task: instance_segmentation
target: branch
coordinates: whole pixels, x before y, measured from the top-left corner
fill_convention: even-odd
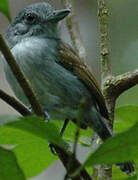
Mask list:
[[[56,151],[58,154],[58,155],[62,161],[64,165],[67,170],[69,176],[70,176],[76,172],[82,165],[80,163],[74,156],[75,155],[70,152],[66,152],[58,147],[56,146],[54,146]],[[84,168],[78,173],[80,174],[74,177],[71,177],[72,180],[93,180],[93,179],[87,172]],[[70,167],[70,163],[71,161],[71,165]]]
[[[109,14],[108,9],[106,5],[106,0],[97,0],[98,8],[98,16],[99,24],[100,36],[100,40],[101,56],[101,71],[102,81],[102,85],[103,87],[103,82],[104,84],[106,78],[110,76],[111,76],[111,66],[109,45],[109,33],[108,18]]]
[[[0,99],[2,99],[4,101],[17,111],[22,115],[25,116],[29,116],[33,114],[27,109],[29,108],[26,107],[20,102],[13,97],[9,95],[0,89]]]
[[[114,77],[112,77],[111,68],[110,51],[109,44],[109,29],[108,25],[109,21],[108,17],[109,15],[108,9],[106,5],[107,0],[97,0],[98,6],[98,17],[99,23],[100,37],[101,43],[100,41],[101,51],[101,60],[102,86],[103,92],[108,110],[109,114],[109,124],[112,129],[113,127],[114,111],[115,107],[115,103],[118,96],[122,93],[128,89],[132,87],[138,83],[138,69],[131,72],[125,73],[121,75]],[[111,180],[112,178],[111,166],[108,166],[109,170],[110,171],[106,171],[107,167],[106,168],[106,164],[98,169],[96,169],[99,174],[98,175],[99,177],[101,173],[103,178],[104,179]]]
[[[32,107],[32,108],[34,111],[38,116],[42,116],[45,117],[45,113],[43,111],[36,94],[35,93],[32,87],[31,86],[29,81],[25,76],[23,72],[17,63],[9,48],[3,38],[1,34],[0,35],[0,50],[3,54],[5,58],[2,58],[7,62],[16,78],[23,90],[30,103]]]
[[[66,19],[66,22],[67,26],[71,39],[73,45],[75,49],[81,58],[84,60],[86,59],[86,52],[85,48],[83,44],[82,38],[80,32],[78,21],[74,11],[74,7],[73,0],[61,0],[64,7],[64,8],[71,9],[71,12]]]
[[[108,26],[109,20],[109,14],[108,9],[106,5],[107,0],[97,0],[98,12],[99,27],[100,35],[100,44],[101,62],[101,85],[105,99],[107,107],[109,114],[109,118],[108,123],[111,128],[113,127],[113,121],[114,113],[115,101],[112,100],[114,99],[110,99],[105,96],[106,93],[105,84],[107,82],[107,78],[109,78],[112,76],[111,67],[110,53],[109,42],[109,24]],[[103,179],[111,180],[112,179],[112,175],[111,166],[103,165],[104,166],[95,167],[94,171],[98,176],[98,178]],[[106,170],[108,169],[109,171]],[[98,175],[97,173],[98,171]]]
[[[106,93],[108,97],[114,97],[115,99],[119,96],[125,91],[129,89],[137,84],[138,84],[138,69],[134,70],[130,72],[127,72],[123,74],[119,75],[115,77],[113,77],[107,81],[106,85],[105,83],[106,89]]]

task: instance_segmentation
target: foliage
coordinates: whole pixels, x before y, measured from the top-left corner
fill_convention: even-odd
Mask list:
[[[126,106],[122,106],[116,109],[115,112],[115,118],[116,120],[114,126],[114,130],[116,133],[123,132],[121,131],[126,130],[133,126],[137,121],[138,123],[138,106],[132,105],[128,105]]]
[[[0,4],[0,12],[1,12],[7,17],[10,22],[11,20],[11,16],[9,11],[8,0],[1,0],[2,2]]]
[[[12,151],[16,157],[19,165],[22,169],[26,178],[35,176],[42,171],[50,166],[57,158],[56,156],[52,155],[47,144],[46,140],[55,143],[60,146],[64,148],[64,143],[59,134],[61,122],[54,122],[46,123],[40,118],[34,116],[25,118],[14,116],[0,116],[0,145],[13,145]],[[123,162],[129,160],[134,160],[137,166],[138,158],[138,134],[137,136],[138,128],[137,114],[138,106],[125,106],[117,109],[116,112],[116,117],[118,117],[116,121],[116,128],[120,133],[109,139],[98,148],[94,153],[90,154],[85,163],[86,166],[93,166],[96,164],[101,164],[105,163],[112,164],[119,162]],[[76,128],[76,126],[71,122],[65,134],[65,139],[71,141],[73,140]],[[119,174],[121,180],[128,177],[115,167],[113,169],[113,176],[116,180]],[[81,130],[81,136],[86,137],[90,137],[90,129],[85,133]],[[123,124],[128,121],[130,121],[129,117],[133,119],[130,123],[126,123],[129,125],[124,127]],[[130,111],[133,115],[129,116]],[[132,127],[130,126],[135,123]],[[71,136],[69,135],[71,131]]]
[[[17,161],[17,159],[15,155],[12,151],[4,149],[5,148],[0,147],[0,180],[25,180],[25,177],[22,170],[21,169]]]
[[[17,158],[19,163],[23,170],[26,177],[31,177],[36,175],[48,167],[51,163],[57,159],[57,157],[52,155],[52,154],[49,150],[48,144],[47,144],[46,140],[57,144],[61,146],[64,146],[63,140],[61,138],[58,131],[54,125],[50,123],[47,123],[43,122],[41,118],[35,117],[21,118],[5,116],[6,117],[2,116],[1,118],[0,116],[0,124],[3,124],[0,129],[0,145],[14,145],[13,151],[15,154]]]
[[[103,164],[105,163],[110,164],[114,164],[118,162],[123,162],[127,161],[132,160],[135,162],[135,167],[137,172],[138,160],[138,111],[138,106],[123,106],[121,107],[116,109],[115,114],[116,119],[117,117],[115,124],[115,130],[118,132],[122,132],[109,139],[98,148],[94,153],[90,153],[85,163],[83,164],[86,166],[93,166],[97,164]],[[124,179],[128,177],[123,173],[115,166],[113,166],[113,176],[114,180],[118,180],[118,176],[119,177],[121,177],[119,179]],[[135,176],[131,179],[136,179]]]
[[[133,127],[126,131],[114,136],[115,137],[110,138],[97,149],[94,153],[90,154],[89,158],[86,160],[85,165],[89,166],[93,166],[97,164],[101,164],[105,163],[108,164],[119,163],[133,160],[138,159],[138,138],[137,134],[138,130],[138,121]]]

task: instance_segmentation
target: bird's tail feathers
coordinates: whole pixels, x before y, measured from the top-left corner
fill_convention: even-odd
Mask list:
[[[103,141],[112,136],[112,131],[105,121],[105,120],[96,109],[97,108],[93,107],[91,109],[91,121],[89,120],[90,125]]]
[[[128,162],[124,163],[120,163],[116,164],[122,171],[129,175],[133,175],[131,174],[135,171],[134,166],[132,162]]]
[[[98,134],[100,138],[104,141],[113,135],[112,131],[108,125],[107,124],[105,120],[95,108],[96,107],[92,107],[91,112],[91,122],[90,122],[92,127],[97,134]],[[134,167],[133,163],[129,162],[124,162],[126,163],[119,163],[115,165],[119,166],[122,171],[129,175],[131,175],[134,171]]]

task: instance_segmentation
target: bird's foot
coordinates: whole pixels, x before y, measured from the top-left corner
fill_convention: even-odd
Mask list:
[[[49,122],[50,120],[50,116],[48,112],[46,110],[45,113],[45,122]],[[33,113],[33,110],[31,106],[28,107],[29,111]]]

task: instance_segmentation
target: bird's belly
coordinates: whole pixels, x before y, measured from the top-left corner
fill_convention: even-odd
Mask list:
[[[77,84],[69,79],[66,79],[62,80],[68,82],[70,84],[65,86],[64,86],[63,82],[61,83],[57,79],[55,84],[51,84],[53,83],[51,82],[56,80],[52,78],[48,81],[46,77],[42,77],[42,73],[40,76],[40,73],[37,67],[37,71],[31,74],[32,73],[26,72],[25,73],[26,77],[28,78],[40,101],[45,110],[49,112],[51,118],[57,120],[63,120],[68,117],[69,118],[75,118],[77,115],[77,111],[80,101],[83,97],[90,96],[88,91],[85,92],[85,89],[78,87],[78,82]],[[17,98],[25,104],[25,105],[30,106],[30,105],[23,91],[14,76],[10,70],[6,73],[6,74],[8,81],[12,88]],[[34,76],[33,78],[31,77]]]
[[[37,45],[37,49],[35,52],[35,47],[32,42],[32,50],[30,43],[27,49],[25,45],[21,46],[19,45],[12,50],[13,53],[17,61],[21,67],[24,72],[26,76],[30,81],[32,85],[37,94],[41,104],[45,107],[47,107],[48,111],[50,112],[51,118],[58,119],[63,119],[68,116],[72,118],[72,117],[76,116],[76,112],[81,99],[84,97],[91,97],[90,93],[82,82],[74,75],[69,71],[56,62],[56,57],[52,54],[48,54],[47,50],[45,55],[41,50],[42,49],[41,45],[39,50]],[[11,71],[7,65],[5,65],[5,70],[7,79],[13,90],[15,94],[24,104],[29,105],[29,103],[17,81],[13,75]]]

